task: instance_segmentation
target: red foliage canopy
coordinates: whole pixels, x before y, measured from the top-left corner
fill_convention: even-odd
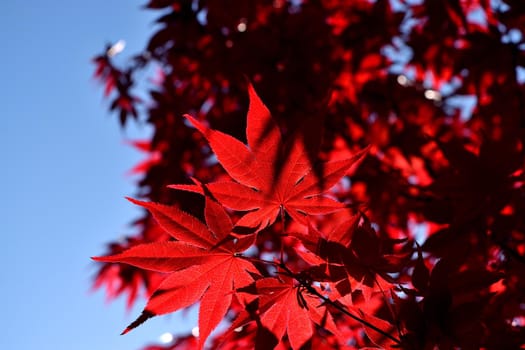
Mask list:
[[[519,0],[374,1],[300,0],[211,1],[151,0],[146,6],[162,13],[146,49],[122,69],[113,64],[111,49],[95,58],[96,72],[124,128],[130,117],[154,127],[152,140],[133,143],[150,156],[132,171],[141,174],[137,196],[148,201],[131,200],[147,209],[136,223],[137,232],[124,242],[110,244],[94,286],[107,286],[110,297],[126,294],[131,305],[143,288],[149,300],[142,314],[125,332],[154,316],[178,310],[200,301],[199,340],[189,335],[175,339],[170,346],[153,346],[148,349],[189,349],[206,347],[225,349],[347,349],[364,348],[441,349],[525,349],[525,5]],[[147,66],[154,66],[158,71],[147,105],[135,96],[135,76]],[[223,318],[232,325],[230,329],[206,339]]]

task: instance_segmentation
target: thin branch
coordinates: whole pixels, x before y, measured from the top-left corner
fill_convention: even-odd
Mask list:
[[[302,287],[306,290],[311,294],[316,296],[321,299],[326,303],[332,306],[344,314],[365,326],[377,332],[391,340],[397,344],[401,344],[400,340],[388,333],[382,330],[365,320],[358,316],[353,314],[340,304],[334,301],[323,295],[319,292],[307,281],[301,277],[294,273],[282,262],[278,263],[271,261],[255,258],[247,257],[243,257],[251,261],[273,265],[283,269],[288,275],[298,281]]]
[[[385,302],[393,320],[395,324],[400,338],[402,337],[402,333],[400,328],[400,324],[396,314],[389,301],[389,299],[386,294],[384,290],[380,284],[377,278],[377,276],[374,277],[375,282],[382,294]]]
[[[355,315],[350,312],[340,304],[326,297],[319,292],[306,281],[300,277],[296,275],[287,267],[283,263],[279,267],[283,268],[292,277],[298,281],[308,292],[320,298],[326,303],[331,305],[346,315],[362,324],[363,325],[377,332],[391,340],[397,344],[401,344],[400,340],[388,333],[382,330],[365,320]]]

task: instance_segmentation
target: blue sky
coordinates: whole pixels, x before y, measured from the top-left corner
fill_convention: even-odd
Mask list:
[[[116,115],[108,115],[107,102],[102,97],[102,90],[92,78],[93,68],[90,59],[102,50],[106,43],[123,39],[128,43],[122,56],[128,56],[141,50],[153,28],[154,13],[139,9],[146,0],[35,1],[0,1],[0,43],[2,47],[0,58],[0,100],[2,108],[0,115],[1,179],[3,198],[0,210],[2,248],[0,278],[2,307],[0,349],[30,349],[77,350],[138,349],[147,343],[156,342],[164,332],[194,327],[193,321],[181,322],[177,315],[153,319],[125,336],[119,336],[120,331],[137,316],[144,304],[142,300],[132,312],[126,313],[123,299],[107,304],[102,291],[90,294],[91,279],[96,269],[88,257],[104,253],[104,244],[132,231],[128,224],[140,212],[122,197],[135,193],[134,179],[124,175],[143,156],[124,144],[123,140],[147,135],[149,130],[137,128],[120,131]]]

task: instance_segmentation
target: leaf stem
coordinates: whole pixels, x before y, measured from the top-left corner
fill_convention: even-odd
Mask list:
[[[281,228],[280,247],[280,261],[284,266],[284,245],[283,238],[285,234],[285,224],[284,209],[282,203],[280,207]]]

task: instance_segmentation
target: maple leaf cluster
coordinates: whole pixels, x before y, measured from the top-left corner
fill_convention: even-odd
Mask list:
[[[124,330],[124,334],[152,317],[177,311],[199,302],[199,337],[179,336],[170,345],[153,345],[147,349],[349,349],[366,348],[429,349],[517,349],[525,347],[525,67],[525,6],[521,1],[455,0],[442,1],[293,1],[277,0],[235,1],[149,0],[147,7],[163,13],[145,50],[124,69],[116,66],[107,51],[95,58],[96,77],[100,79],[123,128],[130,117],[155,129],[151,140],[133,142],[148,158],[131,171],[140,176],[138,198],[129,200],[145,209],[143,216],[134,223],[137,233],[107,247],[94,287],[106,287],[110,299],[125,294],[131,306],[140,295],[148,298],[143,313]],[[158,70],[147,106],[135,95],[136,75],[150,65]],[[230,325],[223,331],[212,333],[221,321]]]

